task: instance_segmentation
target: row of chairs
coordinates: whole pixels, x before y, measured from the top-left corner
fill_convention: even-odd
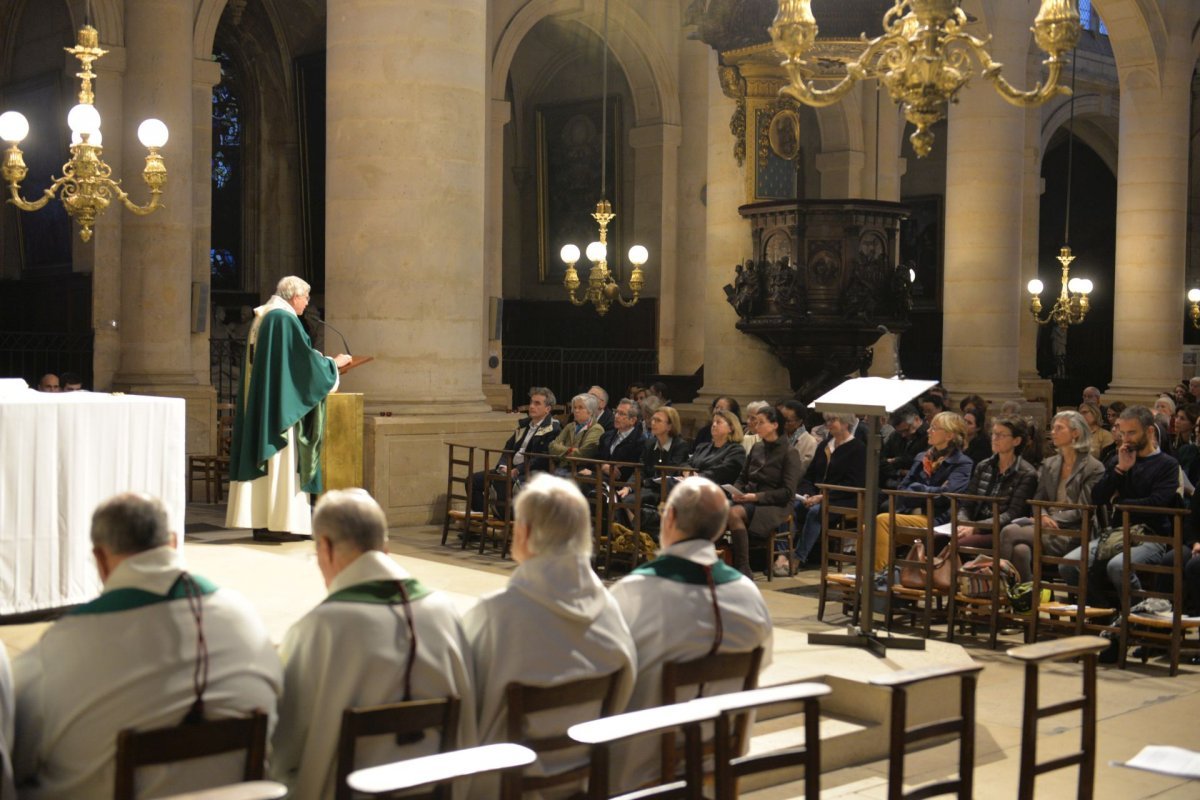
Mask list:
[[[1170,655],[1170,675],[1176,675],[1183,652],[1200,652],[1200,638],[1188,639],[1188,632],[1200,629],[1200,620],[1183,616],[1183,562],[1178,557],[1173,565],[1134,564],[1130,553],[1141,543],[1157,543],[1177,552],[1183,550],[1182,525],[1188,509],[1116,505],[1123,534],[1123,573],[1140,577],[1138,588],[1126,580],[1120,588],[1120,602],[1113,607],[1090,606],[1086,553],[1096,527],[1096,512],[1092,506],[1031,500],[1033,515],[1032,577],[1028,610],[1014,608],[1001,573],[999,514],[1003,501],[994,497],[948,494],[951,505],[951,533],[947,547],[939,553],[935,527],[932,495],[886,489],[890,527],[886,568],[881,586],[872,582],[873,607],[890,627],[897,619],[906,619],[928,639],[935,623],[946,625],[946,638],[952,642],[960,632],[986,630],[988,647],[995,649],[999,633],[1006,628],[1021,629],[1025,642],[1038,642],[1047,636],[1103,634],[1117,640],[1119,664],[1124,669],[1129,646],[1143,645],[1143,661],[1150,647],[1163,647]],[[821,485],[823,527],[818,616],[823,621],[828,601],[840,602],[856,624],[860,616],[861,580],[874,578],[872,565],[862,563],[865,492],[862,488]],[[958,512],[963,503],[979,503],[991,508],[991,546],[967,548],[958,540]],[[985,593],[969,592],[967,562],[980,557],[991,560],[991,577]],[[1148,533],[1130,523],[1134,516],[1147,513],[1166,515],[1173,521],[1169,537]],[[1081,520],[1073,528],[1044,528],[1041,514],[1063,509],[1077,511]],[[1050,553],[1043,545],[1047,533],[1072,540],[1081,550],[1078,559]],[[914,512],[930,521],[916,526],[897,524],[897,505],[903,499],[919,504]],[[1149,597],[1170,601],[1172,611],[1168,618],[1132,610]],[[846,492],[855,498],[855,505],[830,506],[828,499],[830,492]],[[1073,566],[1080,577],[1072,584],[1063,578],[1062,566]],[[916,585],[905,585],[896,577],[905,573],[922,578]],[[1159,586],[1161,580],[1171,583],[1169,589]]]

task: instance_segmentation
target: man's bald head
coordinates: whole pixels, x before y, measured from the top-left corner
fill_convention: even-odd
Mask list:
[[[61,388],[59,379],[57,375],[52,373],[47,373],[41,377],[38,386],[38,390],[42,392],[60,392]]]
[[[713,541],[725,531],[730,506],[729,501],[723,490],[713,482],[703,477],[693,476],[683,480],[671,491],[664,510],[661,537],[666,547],[676,542],[693,539]]]
[[[1092,386],[1087,386],[1082,393],[1082,398],[1083,402],[1088,402],[1100,405],[1101,393],[1097,387]]]

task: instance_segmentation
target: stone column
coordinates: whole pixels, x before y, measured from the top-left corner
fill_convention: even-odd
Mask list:
[[[1022,246],[1022,175],[1024,170],[1025,112],[1005,102],[986,81],[974,79],[950,111],[946,146],[947,156],[942,380],[953,394],[978,393],[992,401],[1018,398],[1019,325],[1023,288],[1020,284]],[[1034,11],[1023,4],[992,3],[989,19],[994,38],[988,48],[997,60],[1008,65],[1023,65],[1028,46],[1028,28]],[[1024,70],[1010,66],[1005,75],[1015,82],[1024,78]]]
[[[364,479],[395,525],[432,522],[444,508],[437,498],[445,487],[446,439],[500,446],[514,421],[490,413],[481,387],[483,318],[479,289],[484,284],[486,0],[329,0],[327,15],[327,124],[326,297],[330,322],[343,331],[358,353],[376,360],[345,376],[341,391],[364,392],[368,416],[364,448]]]
[[[773,400],[779,395],[789,393],[790,382],[786,370],[763,342],[736,329],[737,315],[726,299],[723,287],[734,279],[734,266],[751,256],[750,230],[738,212],[738,207],[746,202],[744,168],[739,166],[733,155],[734,139],[729,135],[730,121],[737,104],[723,93],[718,75],[716,53],[709,53],[707,192],[703,319],[704,329],[704,383],[696,403],[705,407],[718,395],[732,395],[742,402],[757,399]]]
[[[1190,20],[1175,19],[1162,68],[1139,66],[1120,72],[1120,156],[1118,168],[1113,377],[1105,398],[1149,404],[1157,393],[1168,389],[1182,377],[1181,350],[1185,308],[1185,268],[1187,233],[1190,83],[1195,57],[1187,41],[1196,12],[1171,7],[1178,16],[1192,15]]]
[[[512,401],[510,388],[502,382],[502,338],[493,330],[491,313],[501,313],[503,296],[504,164],[504,145],[505,129],[511,120],[512,111],[511,103],[503,99],[492,99],[488,106],[486,156],[486,202],[484,210],[484,276],[482,301],[483,307],[483,334],[481,341],[484,348],[483,389],[492,408],[508,408]],[[491,366],[494,357],[496,366]]]
[[[111,391],[121,356],[121,289],[122,239],[126,212],[117,207],[104,214],[103,223],[95,227],[92,241],[80,251],[83,243],[76,239],[73,243],[76,261],[82,256],[89,258],[92,275],[93,373],[93,390]],[[121,120],[125,118],[123,98],[126,55],[125,48],[105,42],[106,31],[100,30],[101,46],[110,51],[95,63],[95,105],[103,120]],[[124,137],[116,134],[117,128],[113,126],[114,135],[104,141],[104,159],[116,175],[124,174]],[[70,56],[72,73],[78,69],[78,61]]]
[[[192,196],[193,221],[192,232],[192,282],[207,292],[211,283],[212,171],[212,129],[213,87],[220,81],[221,67],[215,60],[193,60],[192,104],[193,134],[193,173]],[[210,296],[203,308],[195,312],[203,315],[203,330],[191,334],[192,365],[198,384],[211,383],[210,358],[210,345],[212,316]]]
[[[634,224],[626,227],[627,235],[623,252],[609,253],[609,263],[618,265],[623,287],[632,268],[627,256],[628,247],[638,242],[649,248],[651,257],[643,269],[649,272],[658,269],[659,324],[658,331],[659,371],[665,374],[678,374],[675,337],[679,309],[677,292],[679,271],[674,233],[676,226],[676,187],[678,172],[678,149],[681,139],[681,128],[676,125],[658,123],[635,128],[630,131],[630,144],[634,152],[634,184],[638,189],[633,205],[636,209]]]
[[[113,385],[128,392],[183,397],[188,401],[188,452],[210,452],[215,412],[212,388],[198,382],[192,365],[191,304],[193,258],[193,115],[192,2],[188,0],[127,0],[125,7],[125,40],[127,64],[124,83],[124,114],[119,126],[110,127],[110,135],[122,136],[124,151],[123,185],[135,202],[144,203],[149,196],[141,177],[145,150],[135,136],[140,121],[152,116],[164,121],[171,137],[162,151],[169,172],[161,208],[147,216],[136,216],[113,204],[107,214],[123,214],[120,366]]]

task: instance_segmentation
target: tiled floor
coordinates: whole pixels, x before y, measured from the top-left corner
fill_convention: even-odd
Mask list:
[[[1200,668],[1188,665],[1177,678],[1168,678],[1165,665],[1153,661],[1145,667],[1133,661],[1127,671],[1102,666],[1099,678],[1100,711],[1096,795],[1101,798],[1200,798],[1200,784],[1109,765],[1110,761],[1131,758],[1144,743],[1171,744],[1200,749],[1196,720],[1200,718]],[[246,533],[223,530],[223,507],[190,505],[185,550],[193,569],[245,594],[257,607],[275,639],[324,594],[311,543],[257,544]],[[977,702],[975,798],[1012,798],[1016,796],[1023,672],[1002,654],[966,639],[967,654],[984,663]],[[393,530],[390,549],[426,585],[449,592],[462,607],[470,606],[478,595],[503,586],[514,563],[440,544],[440,529],[430,527]],[[760,582],[780,635],[775,662],[765,681],[822,669],[822,662],[834,656],[826,650],[809,649],[796,634],[832,629],[816,619],[815,572],[792,578]],[[879,761],[823,774],[823,797],[886,798],[886,762]],[[952,774],[958,757],[955,742],[913,753],[908,759],[907,778],[913,785]],[[1078,714],[1045,721],[1041,727],[1040,759],[1068,752],[1078,745]],[[1043,698],[1065,698],[1077,691],[1079,667],[1067,664],[1043,669]],[[12,657],[38,638],[48,623],[0,626],[0,636]],[[1038,779],[1038,797],[1074,796],[1075,770],[1067,769]],[[764,800],[801,796],[801,784],[784,784],[747,795]],[[1017,636],[1009,636],[1005,644],[1018,644]]]

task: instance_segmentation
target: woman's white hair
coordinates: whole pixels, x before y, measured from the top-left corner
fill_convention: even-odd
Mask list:
[[[296,276],[286,276],[278,282],[275,292],[280,298],[286,301],[298,296],[302,297],[310,294],[311,287],[307,282]]]
[[[514,507],[515,522],[529,526],[528,546],[532,555],[576,555],[591,557],[592,551],[591,516],[588,502],[574,483],[547,473],[538,473],[517,495]]]
[[[1091,430],[1083,416],[1078,411],[1068,410],[1057,413],[1052,419],[1052,423],[1062,419],[1070,429],[1079,433],[1079,437],[1073,441],[1073,448],[1080,456],[1090,451]]]
[[[587,409],[591,421],[595,421],[599,413],[599,401],[597,397],[589,393],[576,394],[572,400],[572,411],[576,403],[583,403]]]

